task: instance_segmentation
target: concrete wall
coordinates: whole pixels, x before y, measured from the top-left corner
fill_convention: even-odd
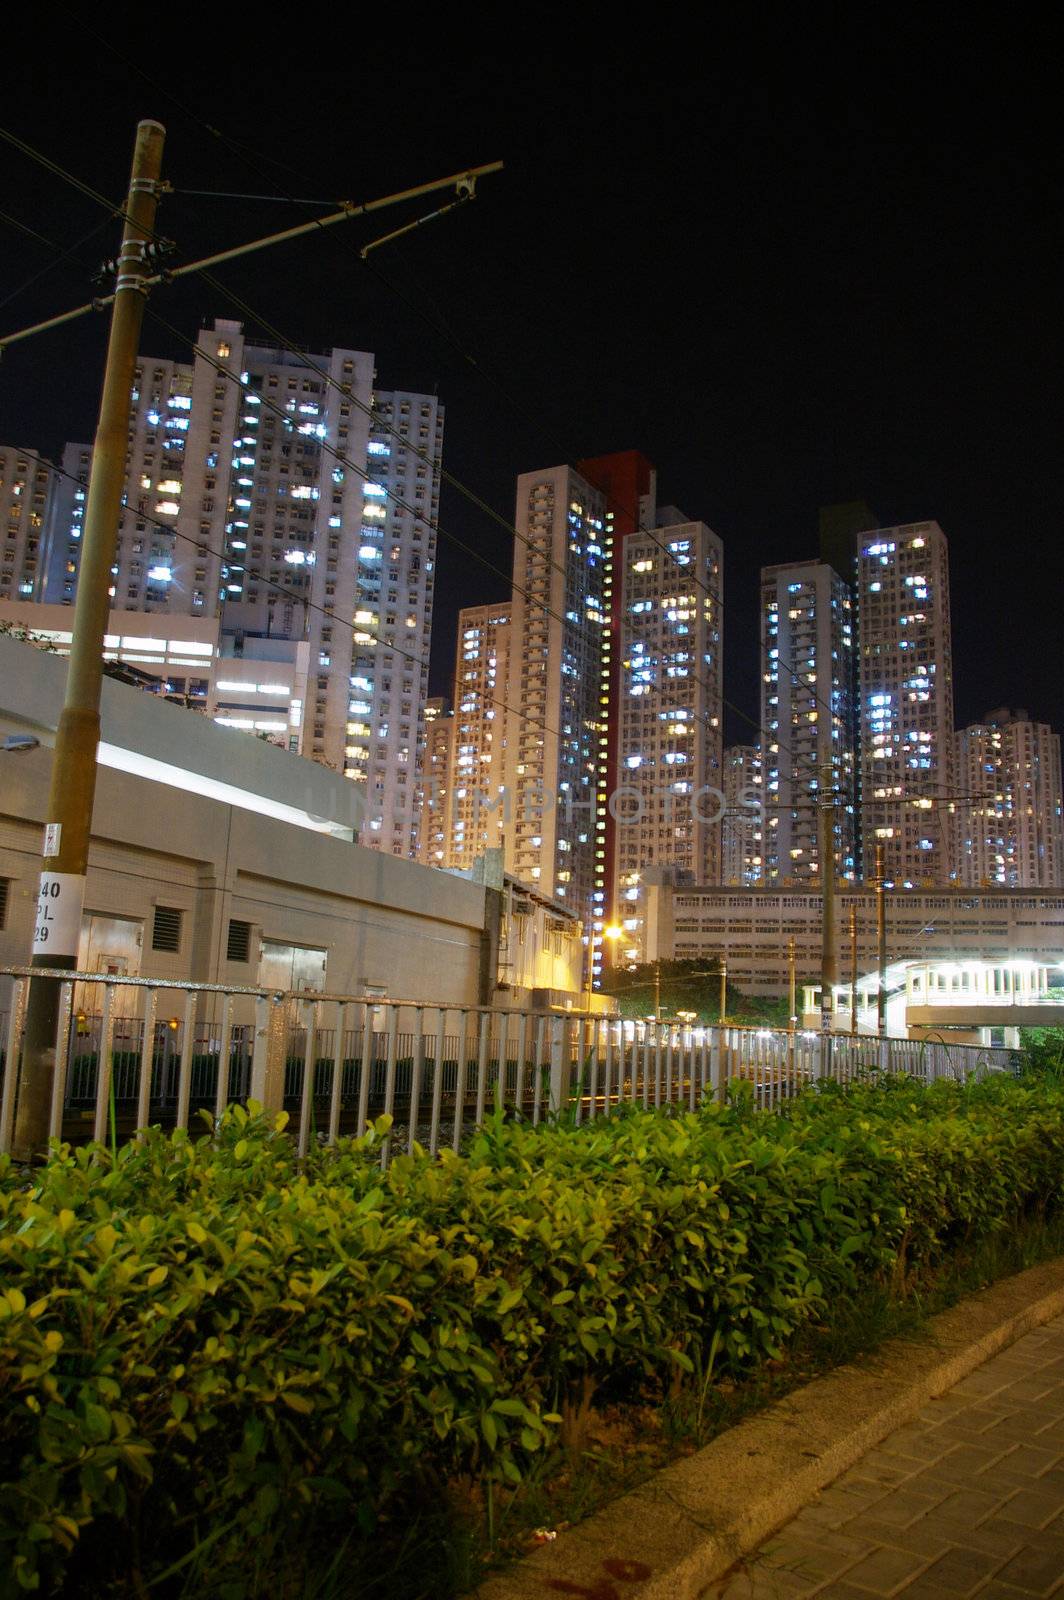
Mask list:
[[[116,771],[99,772],[85,912],[143,922],[140,968],[142,975],[255,985],[262,938],[326,950],[325,986],[329,992],[356,993],[371,985],[391,997],[473,1004],[478,1000],[485,899],[483,887],[236,807]],[[24,754],[0,756],[0,878],[8,880],[7,915],[0,933],[0,964],[28,961],[52,753],[43,748]],[[151,950],[155,906],[159,904],[182,911],[181,945],[175,955]],[[226,960],[230,918],[252,924],[251,955],[247,963]]]
[[[103,681],[103,739],[120,764],[99,768],[85,911],[143,924],[138,965],[143,975],[245,984],[257,983],[262,939],[326,950],[325,988],[334,993],[359,993],[368,985],[390,997],[477,1004],[483,993],[486,887],[350,843],[358,787],[333,772],[126,686]],[[38,748],[0,755],[0,879],[7,881],[7,907],[0,933],[0,964],[21,964],[29,959],[54,736],[65,680],[66,660],[0,637],[0,734],[29,731],[41,739]],[[155,906],[182,912],[179,949],[169,954],[151,949]],[[245,963],[226,959],[230,919],[252,925],[250,959]],[[271,809],[303,820],[282,821]]]

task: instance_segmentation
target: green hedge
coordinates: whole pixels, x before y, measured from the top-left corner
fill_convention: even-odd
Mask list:
[[[463,1473],[514,1484],[557,1432],[564,1411],[598,1391],[662,1392],[688,1372],[740,1374],[783,1352],[789,1340],[826,1302],[878,1279],[906,1284],[985,1235],[1057,1201],[1064,1176],[1064,1090],[998,1080],[969,1090],[901,1086],[804,1096],[782,1116],[754,1112],[747,1100],[672,1117],[640,1112],[576,1129],[501,1123],[479,1134],[464,1157],[397,1156],[384,1176],[375,1158],[383,1124],[364,1141],[317,1154],[301,1172],[286,1134],[233,1107],[217,1138],[151,1133],[120,1151],[58,1149],[30,1186],[16,1169],[0,1166],[0,1570],[0,1592],[141,1593],[167,1594],[201,1562],[197,1594],[265,1594],[273,1555],[301,1541],[337,1542],[354,1528],[367,1535],[409,1495]]]

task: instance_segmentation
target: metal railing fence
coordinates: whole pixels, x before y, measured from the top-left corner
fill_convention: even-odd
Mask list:
[[[203,1108],[218,1117],[229,1102],[248,1100],[290,1112],[301,1155],[313,1140],[333,1143],[343,1134],[362,1135],[372,1117],[390,1113],[393,1126],[381,1149],[383,1164],[398,1146],[459,1149],[469,1132],[497,1110],[536,1122],[565,1108],[576,1123],[611,1114],[623,1106],[695,1108],[706,1095],[721,1096],[732,1078],[747,1081],[758,1106],[776,1108],[810,1083],[826,1080],[847,1084],[875,1074],[907,1074],[924,1081],[1016,1068],[1015,1052],[973,1045],[724,1027],[637,1022],[588,1014],[511,1011],[340,995],[324,995],[59,971],[61,986],[49,1133],[57,1137],[127,1138],[151,1123],[181,1128]],[[0,1099],[0,1151],[11,1148],[29,967],[0,967],[0,1037],[3,1083]]]

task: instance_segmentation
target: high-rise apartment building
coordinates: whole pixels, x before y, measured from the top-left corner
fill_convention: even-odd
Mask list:
[[[425,706],[425,748],[420,786],[418,816],[418,860],[428,866],[443,867],[447,865],[448,829],[454,738],[454,715],[445,696],[427,699]]]
[[[724,811],[721,821],[721,861],[719,879],[725,885],[753,887],[762,883],[764,874],[765,823],[763,759],[759,745],[736,745],[725,749],[722,758]]]
[[[640,451],[626,451],[578,461],[578,471],[606,497],[604,584],[606,622],[599,662],[599,717],[595,781],[595,847],[592,901],[588,917],[588,959],[592,978],[600,978],[606,958],[605,929],[616,924],[620,915],[616,867],[619,829],[626,824],[613,802],[622,778],[621,748],[622,644],[625,617],[623,595],[624,541],[635,532],[653,527],[656,519],[657,471]]]
[[[453,759],[447,821],[447,846],[444,864],[451,868],[468,869],[485,850],[503,847],[507,741],[518,720],[511,716],[508,684],[512,609],[505,603],[464,608],[459,614],[454,685]]]
[[[219,320],[199,334],[192,364],[141,358],[131,401],[125,506],[118,533],[113,585],[113,608],[221,618],[223,656],[280,662],[288,645],[292,666],[303,674],[288,710],[288,745],[365,785],[367,806],[361,842],[402,855],[416,854],[418,772],[423,750],[444,408],[434,396],[376,390],[373,355],[340,347],[317,357],[254,344],[237,322]],[[67,478],[51,525],[45,598],[70,604],[75,594],[89,450],[71,445],[63,459]],[[263,707],[255,674],[232,671],[213,711],[217,719],[240,728],[258,725]]]
[[[604,931],[613,922],[623,923],[626,960],[641,942],[640,875],[645,866],[665,861],[697,878],[718,871],[720,831],[722,550],[715,533],[671,507],[656,510],[656,471],[640,452],[625,452],[523,475],[518,481],[505,769],[507,869],[573,909],[584,920],[591,976],[602,971]],[[484,753],[480,746],[465,753],[473,760]]]
[[[761,569],[761,644],[762,666],[761,723],[764,733],[764,785],[766,809],[764,882],[797,887],[820,876],[817,803],[823,781],[828,778],[833,789],[834,871],[837,877],[853,879],[857,872],[857,743],[855,718],[856,628],[850,586],[827,563],[803,561]]]
[[[610,595],[606,575],[608,541],[606,496],[568,465],[520,475],[517,486],[508,701],[516,711],[516,724],[507,740],[505,849],[509,871],[592,924],[597,864],[605,863],[605,845],[597,844],[595,808],[600,742],[607,724],[608,697],[601,694],[603,639],[608,629]]]
[[[721,592],[723,553],[720,539],[704,523],[684,521],[631,533],[614,549],[614,570],[622,595],[620,696],[609,712],[618,724],[619,770],[616,790],[613,910],[625,932],[625,947],[642,948],[639,882],[646,867],[669,864],[695,882],[717,881],[720,867],[722,753]]]
[[[361,840],[404,855],[414,853],[417,826],[416,779],[424,748],[424,706],[427,693],[436,552],[444,410],[436,397],[402,391],[376,392],[368,444],[368,477],[359,485],[363,500],[358,547],[358,594],[350,662],[349,743],[345,750],[345,773],[366,779],[368,823]],[[346,646],[338,628],[333,626],[333,642]],[[369,722],[368,738],[355,724]]]
[[[883,844],[886,877],[898,887],[938,886],[950,881],[954,750],[952,659],[947,539],[937,522],[930,521],[870,531],[860,536],[858,563],[858,616],[860,651],[861,806],[865,878],[873,876],[876,844]]]
[[[45,558],[45,543],[54,476],[52,467],[34,451],[11,446],[0,446],[0,600],[40,599]]]
[[[1025,711],[999,708],[956,734],[956,779],[960,793],[954,833],[956,880],[967,887],[1051,888],[1064,886],[1064,825],[1062,807],[1060,738],[1047,725],[1033,722]]]

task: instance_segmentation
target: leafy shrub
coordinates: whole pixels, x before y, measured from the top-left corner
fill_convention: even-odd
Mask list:
[[[663,1390],[712,1355],[720,1372],[742,1373],[779,1354],[825,1303],[875,1279],[907,1284],[983,1236],[1057,1200],[1064,1175],[1064,1090],[998,1081],[974,1087],[896,1085],[800,1097],[782,1117],[719,1105],[672,1117],[638,1111],[577,1129],[499,1121],[476,1135],[463,1156],[398,1155],[382,1175],[377,1155],[386,1124],[299,1167],[284,1129],[234,1107],[218,1131],[199,1139],[150,1131],[111,1158],[104,1149],[59,1147],[33,1179],[0,1165],[0,1481],[1,1594],[28,1589],[165,1593],[199,1563],[196,1592],[237,1597],[266,1592],[276,1552],[371,1529],[416,1488],[423,1492],[460,1473],[512,1483],[597,1387]]]

